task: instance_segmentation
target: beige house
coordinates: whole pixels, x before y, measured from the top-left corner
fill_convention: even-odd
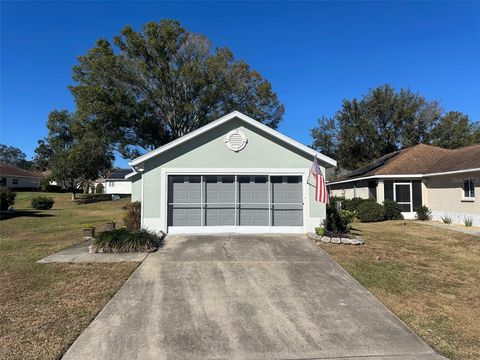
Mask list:
[[[414,219],[417,207],[424,205],[428,206],[432,211],[433,220],[440,220],[446,216],[451,217],[454,223],[463,223],[465,218],[472,218],[474,225],[480,226],[480,144],[453,150],[445,149],[425,144],[421,144],[386,155],[374,161],[370,164],[328,183],[330,196],[336,196],[348,199],[355,197],[374,199],[381,204],[385,199],[397,201],[402,209],[404,217],[408,219]]]
[[[15,189],[36,190],[40,189],[40,182],[43,178],[43,174],[39,173],[25,170],[12,165],[0,162],[0,186],[6,187],[13,190]]]

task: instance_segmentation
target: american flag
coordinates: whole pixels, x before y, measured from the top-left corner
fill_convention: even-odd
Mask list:
[[[320,168],[317,161],[317,160],[316,156],[312,165],[311,172],[311,173],[315,178],[315,201],[318,201],[327,204],[329,203],[327,188],[326,184],[325,179],[323,176]]]

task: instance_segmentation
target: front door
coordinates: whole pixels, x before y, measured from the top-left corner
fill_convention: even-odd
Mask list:
[[[412,187],[411,182],[407,183],[394,183],[394,199],[399,205],[402,211],[402,212],[406,212],[410,213],[413,212],[412,205]]]

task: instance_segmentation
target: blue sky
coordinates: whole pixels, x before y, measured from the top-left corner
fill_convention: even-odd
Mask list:
[[[161,3],[145,2],[1,2],[1,106],[0,142],[19,147],[31,158],[37,140],[46,135],[45,123],[49,112],[54,109],[74,109],[73,99],[67,88],[71,82],[71,68],[76,62],[76,57],[85,53],[101,37],[112,39],[126,24],[138,29],[146,22],[169,18],[178,19],[186,29],[207,35],[215,46],[230,48],[238,59],[243,59],[270,81],[287,109],[279,131],[306,144],[311,144],[309,132],[321,115],[334,115],[345,98],[359,97],[370,88],[388,82],[397,88],[404,87],[422,94],[431,100],[438,100],[446,110],[457,110],[465,113],[475,120],[480,120],[480,3],[454,2],[374,2],[370,3],[312,2],[248,2],[244,3],[230,2]],[[124,166],[127,162],[118,158],[117,165]]]

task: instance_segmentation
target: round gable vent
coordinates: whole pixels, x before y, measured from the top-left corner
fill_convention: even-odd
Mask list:
[[[233,151],[237,152],[241,150],[246,146],[247,142],[247,140],[243,132],[237,129],[229,132],[225,137],[225,143],[228,148]]]

